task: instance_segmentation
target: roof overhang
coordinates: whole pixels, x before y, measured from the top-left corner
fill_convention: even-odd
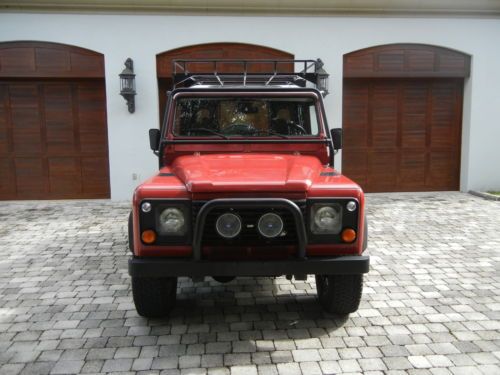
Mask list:
[[[93,0],[0,0],[0,10],[23,11],[66,12],[130,12],[153,13],[163,12],[168,13],[227,14],[246,15],[256,14],[269,15],[383,15],[389,16],[394,15],[475,16],[485,16],[496,17],[500,16],[500,1],[492,0],[340,0],[249,0],[245,1],[237,0]]]

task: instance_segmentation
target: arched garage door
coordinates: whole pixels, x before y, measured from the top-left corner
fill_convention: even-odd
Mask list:
[[[409,44],[396,44],[368,48],[344,55],[343,117],[344,143],[342,162],[342,172],[357,182],[368,192],[459,190],[463,86],[464,78],[470,75],[470,57],[460,52],[433,46]]]
[[[104,60],[102,55],[92,51],[60,44],[40,42],[9,42],[0,44],[0,199],[109,198],[109,176],[104,73]]]
[[[177,59],[231,59],[235,60],[240,59],[293,59],[295,55],[272,48],[257,45],[238,43],[210,43],[183,47],[161,53],[157,55],[157,70],[159,91],[160,109],[160,119],[162,119],[164,113],[166,98],[166,91],[172,89],[172,60]],[[252,64],[253,72],[258,72],[260,69],[269,71],[273,67],[269,64],[262,64],[260,67]],[[224,69],[225,72],[241,68],[241,65],[235,66],[236,65],[227,64]],[[197,67],[202,71],[207,68],[206,64]],[[282,64],[280,67],[286,68]],[[190,69],[193,70],[192,64]]]

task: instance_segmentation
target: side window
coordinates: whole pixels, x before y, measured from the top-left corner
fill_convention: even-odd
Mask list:
[[[310,131],[312,135],[317,135],[319,132],[319,128],[317,116],[316,108],[314,104],[309,106],[309,115]]]

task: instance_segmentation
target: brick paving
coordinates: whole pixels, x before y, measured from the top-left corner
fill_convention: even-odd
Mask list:
[[[368,215],[370,226],[369,252],[372,257],[371,273],[366,276],[363,301],[360,310],[346,318],[324,314],[316,302],[314,276],[305,281],[290,282],[283,278],[241,278],[227,284],[220,284],[210,279],[193,284],[189,279],[181,279],[178,288],[178,305],[168,320],[148,320],[138,316],[133,306],[127,269],[126,226],[129,204],[103,201],[0,202],[0,374],[140,373],[147,374],[273,375],[359,373],[374,374],[500,374],[500,203],[460,193],[421,193],[417,194],[368,194]]]

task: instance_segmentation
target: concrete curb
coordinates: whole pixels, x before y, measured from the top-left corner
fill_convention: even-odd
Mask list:
[[[475,196],[481,197],[488,200],[496,201],[500,201],[500,196],[495,195],[484,192],[479,192],[471,190],[468,193]]]

